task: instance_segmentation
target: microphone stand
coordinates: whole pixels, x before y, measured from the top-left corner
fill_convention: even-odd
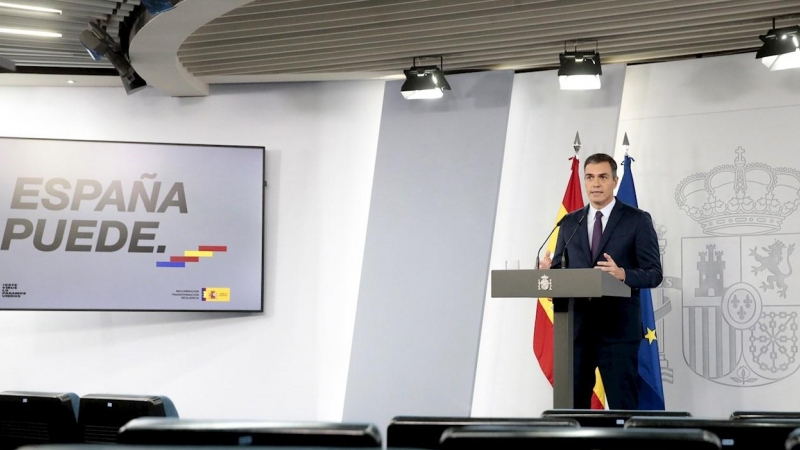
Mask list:
[[[562,269],[566,269],[569,263],[568,252],[568,245],[571,241],[576,233],[580,228],[582,223],[586,217],[586,213],[585,215],[581,216],[576,226],[576,227],[570,235],[565,244],[561,260],[560,261]]]
[[[559,227],[566,217],[566,214],[558,221],[540,247],[537,252],[537,255],[535,263],[535,269],[538,270],[540,262],[540,253],[544,246],[546,245],[550,238],[556,230]]]

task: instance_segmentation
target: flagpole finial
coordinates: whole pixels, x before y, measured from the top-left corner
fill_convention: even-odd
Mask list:
[[[581,143],[579,135],[579,134],[576,130],[576,134],[575,139],[573,145],[574,150],[576,154],[576,156],[579,152],[581,147]]]
[[[622,145],[625,151],[625,156],[628,156],[628,152],[630,145],[627,134],[627,132],[625,132],[623,140]]]

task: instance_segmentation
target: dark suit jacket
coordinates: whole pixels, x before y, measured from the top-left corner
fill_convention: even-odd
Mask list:
[[[598,259],[603,260],[603,253],[608,253],[618,266],[626,270],[625,284],[631,287],[631,298],[607,297],[596,299],[578,299],[575,303],[575,316],[574,327],[576,341],[587,339],[599,339],[604,342],[639,341],[643,338],[641,320],[640,289],[657,287],[662,281],[662,273],[657,236],[650,215],[646,212],[625,204],[617,199],[609,217],[601,239]],[[588,217],[589,205],[565,216],[559,232],[552,268],[561,268],[566,241],[572,236],[567,248],[568,268],[591,268],[596,266],[597,260],[592,260],[588,237],[588,227],[593,224],[593,218]]]

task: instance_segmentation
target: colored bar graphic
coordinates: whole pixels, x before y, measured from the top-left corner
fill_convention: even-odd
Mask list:
[[[185,262],[184,262],[161,261],[156,263],[157,268],[158,267],[181,267],[181,268],[185,267]]]
[[[227,246],[204,245],[202,245],[198,247],[200,251],[206,251],[223,252],[227,252]]]
[[[171,256],[170,259],[171,262],[199,262],[199,257],[181,256]]]
[[[198,263],[200,258],[212,258],[215,252],[227,252],[227,246],[221,245],[200,245],[197,250],[185,250],[183,256],[170,256],[170,260],[168,261],[157,262],[157,267],[186,267],[186,263]],[[217,301],[227,301],[225,300],[214,300]],[[224,290],[219,293],[224,294]]]

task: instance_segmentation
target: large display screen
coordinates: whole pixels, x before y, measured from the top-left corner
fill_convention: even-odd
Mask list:
[[[265,148],[34,139],[0,138],[0,310],[222,311],[263,311]]]

